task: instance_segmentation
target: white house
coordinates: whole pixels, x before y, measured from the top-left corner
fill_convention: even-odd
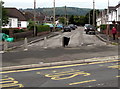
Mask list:
[[[101,12],[96,20],[97,22],[97,26],[100,26],[102,24],[112,24],[113,21],[118,22],[120,22],[120,1],[117,6],[113,7],[110,6],[107,10],[105,10],[101,11]]]
[[[6,27],[5,25],[3,28],[19,28],[17,27],[22,28],[27,28],[28,22],[25,17],[23,13],[17,9],[15,8],[5,8],[7,12],[7,16],[9,17],[8,20],[9,22]]]

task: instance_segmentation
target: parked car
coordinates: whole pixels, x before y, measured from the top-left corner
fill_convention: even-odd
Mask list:
[[[75,28],[77,27],[73,24],[69,24],[71,25],[67,25],[73,30],[77,29]]]
[[[90,24],[85,24],[84,29],[85,32],[87,28]]]
[[[61,24],[57,24],[57,26],[55,27],[62,29],[63,29],[63,25]]]
[[[71,32],[71,27],[70,26],[66,26],[63,28],[63,32]]]
[[[0,33],[0,41],[2,41],[13,42],[14,40],[14,38],[10,38],[9,35],[8,35],[4,33]]]
[[[92,25],[88,25],[88,27],[87,25],[85,29],[86,33],[87,34],[94,34],[95,36],[96,28]]]

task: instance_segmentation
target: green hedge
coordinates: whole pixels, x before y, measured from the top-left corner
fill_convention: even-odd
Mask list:
[[[38,25],[37,28],[37,32],[39,32],[50,31],[50,27],[46,25]]]
[[[15,33],[19,33],[24,32],[24,29],[16,29],[12,32]]]
[[[106,24],[102,24],[101,26],[100,24],[100,29],[103,30],[104,30],[108,27],[107,26]]]
[[[4,33],[8,35],[9,35],[9,28],[2,28],[2,33]]]

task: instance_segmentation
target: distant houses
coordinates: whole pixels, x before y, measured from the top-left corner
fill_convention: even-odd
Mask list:
[[[9,21],[7,25],[2,28],[27,28],[28,24],[29,24],[29,20],[33,20],[32,21],[34,20],[34,16],[33,12],[25,11],[21,11],[15,8],[5,8],[6,12],[7,10],[7,15],[9,18],[8,19]],[[36,22],[38,23],[42,23],[43,22],[45,17],[44,14],[40,13],[37,13],[36,11]]]
[[[118,5],[114,6],[109,6],[108,9],[105,9],[101,11],[96,21],[97,22],[97,26],[99,26],[103,24],[113,24],[114,21],[116,24],[120,24],[120,3],[119,1]]]

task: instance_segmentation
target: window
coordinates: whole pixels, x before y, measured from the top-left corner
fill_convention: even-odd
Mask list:
[[[21,27],[21,23],[22,22],[18,21],[18,27]]]

